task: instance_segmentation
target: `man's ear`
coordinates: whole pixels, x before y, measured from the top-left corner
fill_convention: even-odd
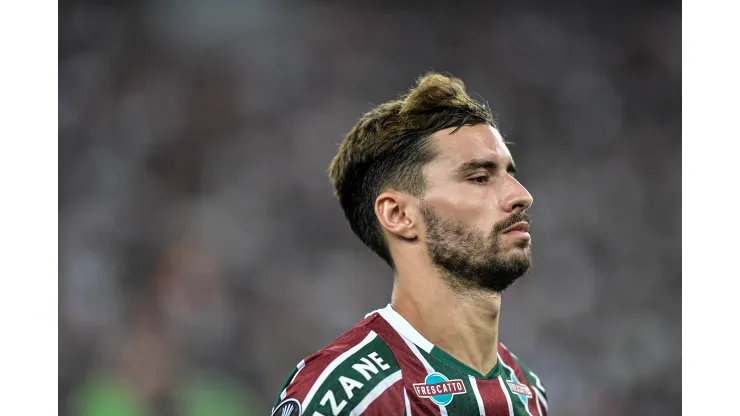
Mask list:
[[[395,190],[389,190],[380,194],[375,202],[375,213],[383,229],[387,232],[400,238],[408,240],[413,240],[419,237],[418,222],[415,207],[415,199],[409,195]]]

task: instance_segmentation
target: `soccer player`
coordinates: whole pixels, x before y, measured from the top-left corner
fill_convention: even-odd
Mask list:
[[[539,378],[499,341],[498,329],[503,291],[531,268],[531,241],[527,210],[534,200],[516,178],[515,163],[487,107],[469,97],[461,80],[435,73],[421,77],[407,95],[381,105],[364,115],[344,139],[328,171],[335,193],[354,233],[393,269],[394,283],[390,305],[366,315],[365,319],[324,348],[300,361],[288,378],[272,409],[275,416],[379,415],[547,415],[546,392]]]

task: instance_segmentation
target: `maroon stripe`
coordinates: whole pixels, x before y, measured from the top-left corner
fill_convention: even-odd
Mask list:
[[[483,402],[486,416],[509,416],[509,406],[506,394],[502,389],[500,382],[501,377],[497,377],[498,378],[484,380],[482,379],[477,379],[477,386]]]
[[[527,399],[527,406],[530,413],[534,416],[541,416],[537,409],[536,396],[536,389],[532,386],[530,384],[521,368],[516,361],[512,354],[500,343],[499,344],[498,351],[505,364],[512,368],[520,383],[527,385],[532,393],[532,398]],[[512,395],[512,400],[519,400],[518,395]]]
[[[405,406],[403,394],[404,387],[402,382],[397,381],[397,382],[387,389],[377,398],[373,401],[363,414],[372,415],[403,415],[405,410]]]
[[[353,347],[363,340],[371,330],[365,326],[364,321],[342,335],[326,347],[319,351],[311,355],[304,360],[305,364],[304,368],[300,370],[296,377],[287,388],[285,399],[292,398],[296,399],[302,402],[317,379],[324,370],[340,355]]]
[[[385,341],[393,353],[396,360],[402,371],[402,379],[410,404],[411,411],[413,415],[441,415],[439,407],[427,398],[419,398],[413,387],[413,383],[423,383],[428,373],[423,364],[416,356],[403,339],[388,322],[377,313],[374,313],[377,319],[373,319],[368,325],[379,337]]]
[[[542,403],[538,403],[539,401],[539,396],[542,394],[536,388],[532,388],[533,393],[535,402],[535,406],[536,408],[538,404],[541,411],[540,416],[547,416],[547,410],[543,404]],[[534,412],[533,415],[535,414]]]

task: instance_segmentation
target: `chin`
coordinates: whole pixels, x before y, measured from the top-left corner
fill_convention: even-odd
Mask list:
[[[531,250],[531,246],[529,242],[525,242],[526,244],[520,242],[511,246],[507,249],[499,250],[499,253],[503,254],[506,253],[504,256],[511,259],[524,257],[531,258],[532,251]]]
[[[530,252],[531,248],[531,240],[523,239],[519,239],[521,240],[517,240],[512,244],[513,248],[524,249],[525,249]]]
[[[510,264],[514,264],[518,265],[517,268],[526,270],[524,273],[528,272],[532,265],[532,261],[531,252],[528,248],[524,249],[517,248],[513,250],[513,252],[506,256],[505,261]]]

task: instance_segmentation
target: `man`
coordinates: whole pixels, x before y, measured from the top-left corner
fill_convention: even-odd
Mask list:
[[[364,116],[345,138],[330,167],[330,179],[353,232],[372,250],[389,264],[395,273],[391,304],[367,315],[364,320],[323,349],[301,361],[289,377],[273,408],[273,415],[287,416],[304,415],[547,415],[547,399],[541,380],[499,342],[498,331],[502,292],[531,268],[531,243],[527,210],[532,204],[532,197],[514,177],[515,164],[487,108],[469,97],[461,80],[433,73],[419,79],[416,86],[403,98],[382,104]]]

